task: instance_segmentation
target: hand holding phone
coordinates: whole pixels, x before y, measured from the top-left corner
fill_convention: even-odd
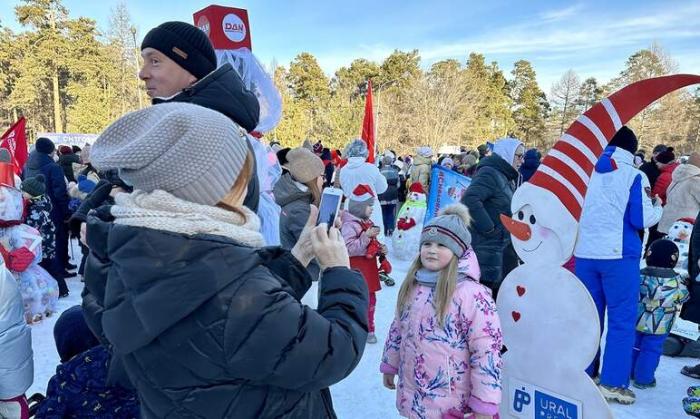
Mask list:
[[[335,188],[327,188],[324,189],[319,207],[319,213],[316,225],[327,224],[327,230],[334,226],[337,218],[340,212],[340,207],[343,195],[342,190]]]

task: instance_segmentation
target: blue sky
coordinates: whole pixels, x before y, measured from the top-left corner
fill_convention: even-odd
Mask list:
[[[306,51],[315,55],[326,73],[331,76],[338,67],[348,65],[353,59],[361,57],[380,62],[395,49],[419,49],[424,67],[442,59],[455,58],[463,63],[471,50],[484,53],[488,61],[496,60],[508,73],[519,58],[533,62],[541,86],[548,94],[552,84],[568,69],[574,69],[582,79],[593,76],[604,82],[617,75],[630,55],[655,41],[660,43],[678,63],[680,72],[700,73],[700,1],[683,0],[665,1],[588,1],[584,2],[471,0],[455,1],[306,1],[281,1],[255,0],[217,3],[248,9],[254,52],[266,66],[274,59],[286,66],[299,52]],[[106,28],[111,8],[121,1],[125,2],[142,37],[151,27],[168,20],[192,21],[192,12],[212,4],[212,0],[146,0],[63,0],[73,16],[81,15],[96,19],[100,28]],[[0,0],[0,23],[19,30],[13,10],[18,0]]]

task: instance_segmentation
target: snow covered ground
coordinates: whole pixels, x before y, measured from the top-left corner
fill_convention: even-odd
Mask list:
[[[378,370],[383,347],[383,342],[392,320],[399,287],[410,263],[396,260],[391,257],[394,270],[392,276],[398,283],[393,287],[386,287],[378,293],[378,299],[376,315],[376,326],[379,343],[375,345],[367,345],[362,360],[354,372],[342,382],[332,387],[332,392],[335,409],[340,419],[399,418],[395,406],[395,393],[382,387],[380,374]],[[686,417],[683,411],[681,402],[689,385],[700,385],[700,381],[683,376],[679,372],[683,365],[700,363],[698,359],[662,357],[656,376],[658,385],[655,389],[640,390],[634,389],[637,395],[637,401],[633,406],[611,405],[616,419],[669,419]],[[58,314],[32,327],[32,332],[35,363],[35,381],[27,393],[45,392],[47,382],[54,373],[59,360],[53,338],[53,327]],[[59,300],[59,310],[64,310],[74,305],[80,304],[80,294],[83,285],[79,278],[68,279],[70,297]],[[315,286],[309,291],[309,295],[316,295]],[[75,256],[79,255],[79,251],[75,245]]]

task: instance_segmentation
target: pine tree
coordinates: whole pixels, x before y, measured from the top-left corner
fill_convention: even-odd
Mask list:
[[[513,101],[513,118],[515,122],[515,127],[514,134],[521,140],[527,144],[537,147],[541,147],[544,143],[545,129],[545,121],[549,107],[546,97],[539,87],[536,80],[536,74],[530,63],[524,60],[519,60],[514,64],[514,68],[511,74],[515,77],[510,83],[510,87],[511,97]]]

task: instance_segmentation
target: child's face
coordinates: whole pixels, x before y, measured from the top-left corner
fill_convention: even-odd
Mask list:
[[[370,218],[373,212],[373,207],[374,206],[370,205],[366,207],[365,212],[365,216],[366,218]]]
[[[441,244],[429,241],[422,244],[420,251],[421,263],[425,268],[431,271],[440,271],[448,266],[453,256],[453,252],[448,248]]]

